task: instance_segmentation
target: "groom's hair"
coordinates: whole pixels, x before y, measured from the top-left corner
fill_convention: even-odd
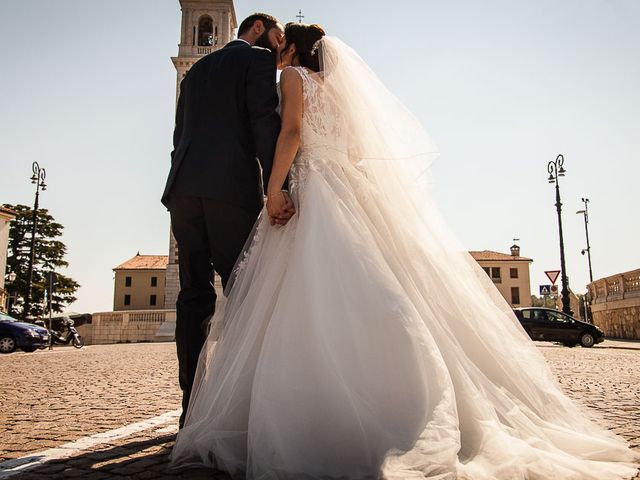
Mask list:
[[[238,29],[237,33],[238,37],[248,32],[252,27],[256,21],[260,20],[263,24],[267,33],[278,24],[278,20],[274,17],[270,15],[263,13],[254,13],[242,21]]]

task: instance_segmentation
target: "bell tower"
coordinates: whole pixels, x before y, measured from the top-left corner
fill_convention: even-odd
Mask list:
[[[220,48],[233,39],[237,22],[233,0],[179,0],[182,12],[181,33],[178,56],[171,58],[177,71],[177,89],[181,80],[192,65],[200,58]]]
[[[233,0],[179,0],[182,13],[181,32],[178,55],[171,59],[177,71],[176,102],[179,95],[180,83],[193,64],[204,56],[221,48],[234,38],[237,21]],[[173,235],[170,231],[170,241],[169,258],[166,275],[165,304],[164,309],[175,309],[176,302],[179,291],[178,247]],[[220,286],[219,278],[216,278],[216,287]]]

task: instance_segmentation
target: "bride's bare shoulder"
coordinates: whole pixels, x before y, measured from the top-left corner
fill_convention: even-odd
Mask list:
[[[281,74],[280,81],[280,87],[284,96],[285,92],[292,93],[297,92],[302,93],[302,83],[303,81],[301,71],[300,73],[296,67],[289,66],[284,68]]]

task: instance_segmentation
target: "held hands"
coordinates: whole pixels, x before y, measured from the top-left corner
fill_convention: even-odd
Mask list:
[[[292,199],[287,191],[283,190],[268,194],[267,201],[267,211],[269,215],[271,226],[279,225],[284,226],[296,212]]]

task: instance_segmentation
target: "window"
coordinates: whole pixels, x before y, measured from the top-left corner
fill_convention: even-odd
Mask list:
[[[570,323],[571,319],[567,316],[559,312],[551,311],[547,311],[547,316],[550,321],[555,322],[566,323]]]
[[[150,304],[151,306],[155,306],[157,303],[157,296],[155,295],[150,295]]]
[[[510,268],[510,278],[513,279],[517,279],[518,277],[518,269],[516,268]]]
[[[535,321],[544,322],[548,321],[547,320],[546,311],[544,310],[534,310],[533,312]]]
[[[156,277],[151,277],[151,287],[157,287],[157,282],[158,278]]]
[[[125,278],[125,286],[127,287],[131,287],[132,285],[132,277],[128,276],[126,277]]]
[[[511,303],[514,305],[520,304],[520,300],[519,287],[512,287],[511,290]]]
[[[546,321],[546,317],[545,312],[544,310],[534,309],[531,309],[527,310],[523,310],[522,313],[523,317],[525,318],[533,321],[542,322]]]
[[[125,306],[129,306],[131,303],[131,295],[127,294],[124,297],[124,304]]]
[[[500,267],[491,267],[491,276],[492,280],[496,283],[501,283],[501,271]]]
[[[482,268],[489,277],[491,277],[491,275],[490,268],[488,267],[482,267]]]

